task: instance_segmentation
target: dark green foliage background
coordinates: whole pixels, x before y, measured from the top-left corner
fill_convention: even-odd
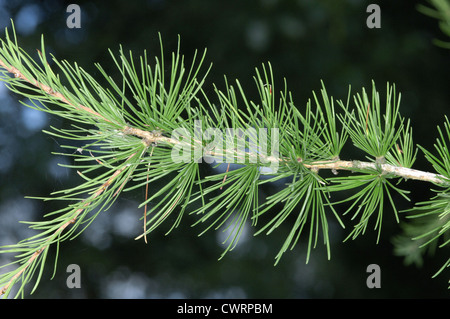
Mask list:
[[[363,87],[370,88],[372,78],[383,93],[386,81],[394,83],[402,94],[401,114],[412,119],[415,142],[430,149],[437,135],[436,125],[441,125],[449,111],[450,91],[448,87],[450,52],[432,45],[433,38],[443,38],[436,22],[416,11],[417,1],[301,1],[263,0],[253,1],[169,0],[125,1],[77,1],[82,11],[82,29],[66,28],[66,8],[71,1],[42,1],[14,1],[1,3],[0,28],[10,27],[9,18],[14,19],[21,47],[31,54],[40,46],[40,34],[44,34],[48,50],[59,59],[76,61],[92,74],[100,76],[93,64],[98,61],[112,75],[118,76],[107,49],[118,50],[120,44],[138,55],[145,49],[152,55],[159,55],[158,32],[161,32],[166,51],[175,50],[180,35],[182,52],[189,61],[195,49],[208,49],[207,61],[214,64],[204,90],[213,94],[212,84],[223,85],[223,74],[230,79],[239,78],[249,97],[255,94],[253,82],[254,68],[270,60],[280,87],[285,76],[298,107],[302,110],[313,90],[319,91],[322,78],[330,95],[345,100],[349,84],[357,92]],[[331,224],[332,260],[327,262],[324,246],[314,250],[310,263],[305,265],[305,250],[302,244],[286,254],[277,266],[273,266],[275,256],[290,227],[284,224],[271,236],[250,237],[222,260],[217,261],[224,247],[218,244],[217,233],[211,231],[198,239],[201,228],[190,228],[194,219],[187,216],[181,226],[168,236],[164,236],[169,224],[149,236],[149,244],[134,239],[142,229],[139,220],[143,213],[136,205],[145,198],[142,190],[124,195],[114,209],[101,215],[93,226],[75,241],[62,244],[56,277],[50,282],[51,262],[34,297],[41,298],[368,298],[447,298],[448,272],[431,279],[448,255],[448,249],[425,261],[423,267],[404,266],[402,259],[393,255],[392,237],[399,233],[392,211],[385,211],[381,244],[375,245],[376,233],[370,232],[354,241],[341,243],[353,226],[347,218],[347,231],[342,231],[337,224]],[[31,200],[22,200],[24,196],[47,196],[50,192],[75,185],[80,178],[75,173],[62,170],[55,176],[55,156],[50,152],[61,151],[58,144],[65,144],[37,131],[27,130],[23,121],[24,107],[17,104],[17,97],[8,98],[5,92],[0,99],[0,245],[25,239],[25,225],[17,224],[18,220],[35,219],[57,208],[57,203],[49,204]],[[72,263],[79,264],[82,274],[82,289],[67,289],[65,268]],[[366,7],[372,2],[381,5],[382,29],[368,29]],[[373,262],[381,267],[381,289],[368,289],[366,267]],[[407,182],[413,202],[427,200],[431,194],[427,184]],[[20,21],[32,21],[24,12],[38,13],[39,22],[29,33],[21,31]],[[59,127],[68,125],[60,119],[46,116],[47,123]],[[415,168],[432,170],[419,153]],[[347,159],[360,159],[361,155],[346,146]],[[400,210],[410,207],[403,199],[397,198]],[[138,226],[124,235],[120,227],[127,229],[130,223]],[[271,190],[264,188],[262,196]]]

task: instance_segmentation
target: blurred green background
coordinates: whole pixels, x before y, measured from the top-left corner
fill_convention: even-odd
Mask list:
[[[214,62],[205,91],[213,96],[213,83],[221,87],[224,75],[231,79],[238,78],[251,97],[255,93],[253,82],[254,68],[270,60],[280,87],[285,76],[298,108],[303,109],[313,90],[319,91],[322,79],[329,93],[337,98],[346,100],[349,84],[355,93],[363,87],[370,88],[372,78],[383,93],[387,82],[394,83],[402,94],[401,114],[411,119],[416,143],[431,148],[437,135],[436,126],[442,124],[449,110],[450,92],[448,88],[450,51],[432,45],[433,38],[444,38],[435,21],[417,12],[416,5],[425,1],[375,1],[381,7],[381,29],[369,29],[366,25],[368,1],[299,0],[217,1],[205,0],[77,1],[82,13],[80,30],[66,27],[68,1],[17,1],[0,1],[0,28],[10,27],[10,18],[14,20],[20,44],[32,56],[40,46],[40,35],[44,34],[48,50],[58,58],[76,62],[95,76],[100,76],[93,64],[99,62],[112,76],[117,73],[107,50],[118,51],[120,44],[138,55],[146,49],[150,56],[159,54],[159,31],[167,51],[176,49],[179,34],[182,52],[189,61],[195,49],[208,49],[207,63]],[[331,219],[332,260],[328,262],[323,245],[315,249],[309,264],[305,264],[306,248],[301,244],[283,257],[281,263],[274,268],[274,259],[289,230],[289,225],[283,225],[271,236],[252,236],[250,228],[236,249],[218,261],[223,248],[219,231],[196,237],[202,229],[189,227],[194,219],[187,216],[180,227],[165,237],[169,224],[149,236],[149,244],[133,239],[140,233],[143,210],[136,208],[145,195],[142,190],[125,196],[108,212],[104,213],[75,241],[62,243],[56,276],[51,281],[52,261],[51,256],[40,286],[32,298],[448,298],[448,273],[430,279],[448,257],[448,249],[426,259],[422,268],[404,266],[402,258],[394,256],[391,240],[401,230],[394,220],[392,211],[385,211],[381,242],[376,246],[376,234],[371,232],[355,241],[342,242],[347,234]],[[40,132],[50,125],[59,127],[67,124],[60,119],[36,112],[18,104],[19,97],[12,95],[0,84],[0,244],[14,243],[30,235],[30,231],[17,221],[36,219],[57,208],[58,203],[45,203],[23,198],[27,196],[45,196],[53,191],[76,185],[79,179],[75,172],[56,166],[68,160],[50,153],[62,151],[59,145],[64,143]],[[67,289],[66,266],[77,263],[81,269],[81,289]],[[381,289],[369,289],[366,285],[368,264],[378,264],[381,268]],[[408,182],[404,187],[412,189],[412,202],[428,199],[431,194],[427,184]],[[419,153],[416,168],[432,170]],[[408,208],[410,204],[398,198],[399,208]],[[6,256],[0,256],[1,265],[6,263]],[[347,153],[349,159],[360,154]]]

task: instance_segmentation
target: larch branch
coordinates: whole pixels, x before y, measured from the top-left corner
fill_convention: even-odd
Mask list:
[[[102,184],[94,194],[84,203],[83,207],[76,210],[73,214],[70,219],[63,223],[61,225],[52,235],[48,237],[46,241],[50,241],[51,239],[56,237],[66,229],[70,225],[74,223],[78,217],[86,208],[90,202],[102,194],[112,182],[127,166],[125,165],[120,168],[116,170],[106,182]],[[32,263],[43,251],[49,247],[51,243],[45,245],[33,253],[27,261],[22,269],[16,273],[2,289],[0,289],[0,296],[4,294],[8,289],[15,281]],[[133,153],[128,157],[126,161],[127,161],[134,157],[138,153]]]

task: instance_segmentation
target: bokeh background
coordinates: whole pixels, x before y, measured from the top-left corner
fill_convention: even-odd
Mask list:
[[[1,37],[13,18],[20,44],[30,54],[35,54],[44,33],[47,49],[59,59],[75,61],[95,76],[100,76],[93,64],[99,61],[109,73],[118,75],[107,50],[118,51],[120,44],[138,54],[146,50],[151,55],[159,55],[158,33],[161,33],[166,50],[175,50],[180,35],[182,53],[191,58],[195,49],[208,49],[207,63],[214,62],[205,91],[212,93],[212,84],[222,85],[224,74],[230,79],[238,78],[252,96],[254,68],[271,61],[278,84],[285,77],[298,107],[302,109],[314,90],[318,92],[323,79],[329,94],[345,101],[349,85],[356,91],[370,87],[373,79],[382,93],[387,82],[394,83],[402,94],[402,115],[411,119],[416,143],[431,148],[437,135],[436,126],[442,124],[450,109],[449,71],[450,51],[432,45],[433,38],[443,38],[436,21],[418,13],[416,5],[425,1],[296,0],[214,1],[209,0],[77,1],[82,13],[80,30],[66,27],[68,1],[16,1],[0,1]],[[62,243],[55,278],[50,280],[53,262],[51,257],[38,290],[30,298],[448,298],[448,273],[431,278],[448,257],[448,249],[425,259],[423,267],[405,266],[402,258],[393,255],[392,237],[401,232],[390,210],[385,211],[381,243],[375,245],[376,234],[371,232],[355,241],[342,242],[347,233],[331,223],[332,259],[328,262],[324,247],[319,246],[313,253],[309,264],[305,264],[306,250],[302,243],[284,256],[280,264],[274,267],[274,259],[289,229],[289,225],[283,225],[274,235],[253,237],[250,228],[236,249],[218,261],[223,250],[221,232],[210,232],[198,238],[201,229],[191,227],[192,218],[187,217],[180,227],[165,237],[165,227],[149,236],[149,244],[133,240],[143,228],[139,219],[144,212],[136,207],[145,196],[143,190],[124,196],[110,211],[104,213],[75,241]],[[50,153],[63,151],[59,146],[65,143],[40,132],[52,125],[58,127],[68,124],[60,119],[26,108],[18,103],[20,98],[11,94],[0,83],[0,244],[14,243],[31,235],[30,229],[17,221],[34,220],[57,208],[57,203],[47,203],[23,198],[27,196],[45,196],[54,191],[75,185],[79,178],[75,173],[57,165],[69,160]],[[372,2],[381,6],[381,29],[370,29],[366,27],[367,7]],[[81,289],[67,289],[66,266],[77,263],[81,269]],[[381,268],[381,289],[368,289],[366,266],[377,263]],[[426,184],[408,182],[413,202],[428,199],[431,194]],[[416,167],[425,170],[431,169],[419,153]],[[399,209],[408,208],[410,204],[399,199]],[[2,265],[9,259],[0,256]]]

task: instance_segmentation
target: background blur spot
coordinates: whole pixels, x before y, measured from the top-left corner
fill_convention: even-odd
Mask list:
[[[16,16],[14,20],[15,27],[18,32],[23,35],[28,35],[34,32],[36,27],[38,26],[41,21],[43,16],[40,7],[37,5],[31,4],[33,5],[27,5],[20,9]]]

